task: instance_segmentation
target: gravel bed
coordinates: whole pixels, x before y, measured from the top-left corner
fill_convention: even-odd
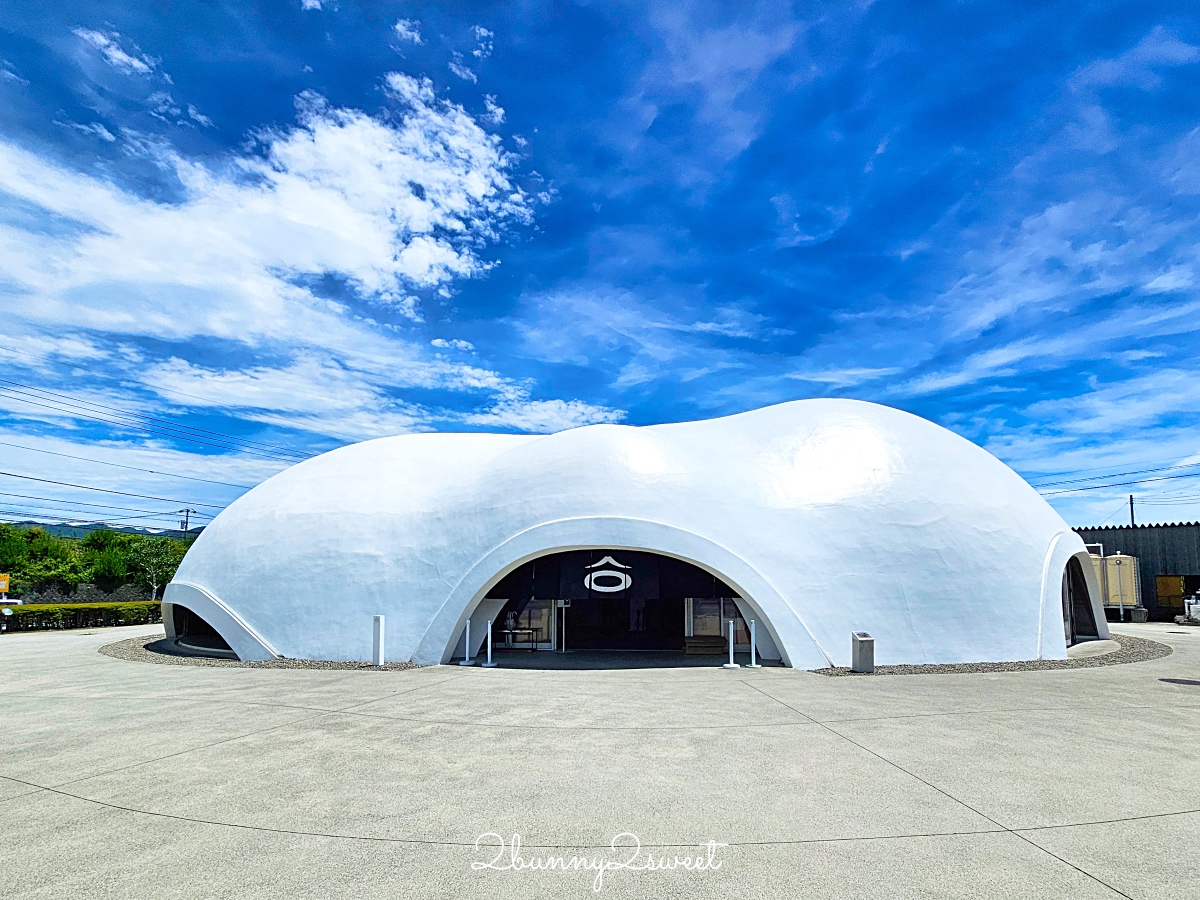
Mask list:
[[[1013,662],[912,665],[882,665],[875,668],[874,675],[913,675],[1036,671],[1098,667],[1148,661],[1170,655],[1174,650],[1168,645],[1147,639],[1113,633],[1112,638],[1120,644],[1120,649],[1100,656],[1078,659],[1056,660],[1037,660]],[[847,676],[865,674],[852,672],[849,668],[838,667],[809,670],[825,676]]]
[[[100,653],[113,658],[130,661],[170,665],[231,668],[338,670],[395,671],[408,670],[421,667],[411,662],[394,662],[378,667],[362,662],[346,662],[292,659],[279,659],[263,661],[244,661],[184,655],[167,642],[164,634],[131,638],[105,645],[98,649]]]
[[[280,659],[264,661],[242,661],[183,655],[166,642],[164,635],[130,638],[102,646],[98,652],[110,657],[130,661],[169,665],[238,668],[334,670],[401,671],[420,667],[412,662],[394,662],[378,667],[362,662],[344,662],[294,659]],[[1071,660],[1038,660],[1001,663],[977,663],[910,665],[882,665],[876,667],[874,675],[916,675],[1036,671],[1087,668],[1148,661],[1170,655],[1173,651],[1170,646],[1156,641],[1125,635],[1114,634],[1112,638],[1120,644],[1120,649],[1101,656]],[[851,676],[861,674],[844,667],[827,667],[809,671],[826,676]]]

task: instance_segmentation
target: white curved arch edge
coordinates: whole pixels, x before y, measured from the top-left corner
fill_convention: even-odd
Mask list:
[[[1103,607],[1101,591],[1084,542],[1074,531],[1064,530],[1054,536],[1046,553],[1042,576],[1037,659],[1067,659],[1066,644],[1063,638],[1062,579],[1068,563],[1073,557],[1080,560],[1098,632],[1100,639],[1109,639],[1110,635]]]
[[[163,603],[163,621],[169,638],[175,637],[172,606],[180,605],[197,614],[215,629],[242,661],[262,661],[281,657],[267,641],[251,629],[235,614],[201,587],[183,582],[173,582],[165,589]]]
[[[805,668],[819,668],[832,664],[796,612],[760,574],[723,547],[694,534],[654,521],[613,517],[568,519],[547,523],[516,535],[478,561],[451,593],[423,637],[413,661],[448,662],[468,617],[490,588],[523,563],[552,552],[591,548],[643,550],[682,559],[716,575],[735,589],[756,613],[781,653],[784,664]]]

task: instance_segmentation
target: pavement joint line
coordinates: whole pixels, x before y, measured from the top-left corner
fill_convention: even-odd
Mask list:
[[[546,725],[523,723],[495,723],[426,719],[359,712],[347,712],[346,715],[389,721],[397,721],[423,725],[466,728],[519,729],[550,731],[694,731],[792,727],[806,726],[819,723],[811,721],[797,721],[700,725],[609,725],[605,724],[569,725]],[[330,714],[340,714],[340,710]]]
[[[26,797],[39,793],[50,793],[117,811],[196,824],[277,834],[383,843],[457,847],[475,847],[477,842],[441,840],[426,838],[408,838],[309,831],[220,821],[140,809],[107,802],[53,787],[38,785],[8,776],[0,776],[8,780],[27,785],[36,789],[19,796]],[[768,840],[722,842],[731,847],[763,847],[953,837],[965,837],[994,834],[1012,834],[1023,839],[1022,832],[1103,825],[1200,813],[1199,809],[1107,820],[1016,828],[1009,828],[990,820],[998,827],[953,831]],[[579,842],[554,844],[522,844],[529,849],[606,849],[611,845]],[[695,847],[698,841],[678,843],[641,843],[642,847],[660,849]],[[1095,880],[1094,876],[1029,840],[1036,848]],[[1122,896],[1129,897],[1117,889],[1099,882]]]
[[[1007,826],[906,768],[836,730],[826,723],[818,721],[816,723],[830,732],[882,761],[990,822],[1040,851],[1048,855],[1127,900],[1133,900],[1130,896],[1102,879],[1036,843],[1030,838]],[[750,685],[768,697],[802,715],[803,713],[757,687]]]
[[[43,792],[44,789],[39,786],[34,786],[34,790],[24,791],[22,793],[0,799],[1,804],[24,797]],[[25,786],[31,786],[23,781],[0,775],[0,781],[7,781]]]
[[[1036,707],[1020,707],[904,714],[900,715],[833,719],[812,719],[815,721],[833,724],[882,721],[915,718],[948,717],[1019,712],[1076,712],[1120,714],[1138,710],[1165,711],[1200,709],[1200,705],[1179,705],[1128,704],[1117,707],[1108,705],[1095,707],[1086,706]]]
[[[419,718],[353,711],[358,707],[381,702],[399,694],[406,694],[426,687],[422,685],[409,691],[393,692],[384,697],[373,698],[351,706],[334,708],[209,697],[188,698],[175,696],[149,697],[143,695],[128,697],[38,697],[39,700],[101,699],[140,702],[169,702],[206,703],[316,712],[329,715],[340,714],[447,727],[519,728],[555,730],[694,730],[786,727],[809,724],[851,724],[940,717],[945,718],[1013,713],[1088,712],[1125,712],[1133,710],[1170,711],[1200,709],[1200,705],[1129,705],[1114,709],[1107,707],[1006,707],[990,709],[960,710],[887,716],[869,716],[832,719],[819,719],[790,709],[803,717],[803,721],[797,721],[698,725],[545,725],[522,723],[493,723]],[[436,684],[467,676],[444,678]],[[292,723],[308,721],[310,717],[295,719]],[[246,737],[259,732],[249,732]]]
[[[452,675],[430,685],[421,685],[405,691],[392,691],[384,696],[353,704],[338,710],[324,711],[312,716],[304,716],[258,730],[231,736],[223,739],[199,746],[178,751],[158,757],[111,769],[59,783],[53,786],[42,786],[7,776],[1,776],[20,783],[56,792],[60,788],[99,778],[195,752],[199,752],[217,746],[305,722],[309,722],[340,713],[399,694],[406,694],[452,680],[459,676]]]
[[[1179,816],[1200,814],[1200,808],[1169,812],[1155,813],[1104,820],[1031,826],[1008,829],[1014,832],[1024,832],[1039,831],[1118,824]]]
[[[1165,711],[1200,710],[1200,704],[1127,704],[1119,707],[1102,706],[1005,707],[877,716],[864,716],[833,719],[820,719],[805,715],[806,721],[821,722],[834,724],[885,721],[915,718],[950,717],[1029,712],[1077,712],[1118,714],[1136,710]],[[191,697],[176,695],[89,695],[85,694],[53,696],[26,694],[28,698],[44,701],[108,700],[152,703],[175,702],[234,705],[335,713],[345,711],[353,707],[334,708],[217,697]],[[411,719],[426,724],[456,724],[473,725],[477,723]],[[781,723],[762,723],[748,727],[763,727],[767,724],[789,725],[797,723],[785,722]],[[741,727],[737,726],[657,726],[662,727]],[[365,703],[383,702],[378,697]],[[386,718],[401,718],[397,717],[376,716]]]
[[[817,720],[811,716],[798,710],[786,703],[781,704],[793,713],[800,716],[804,724],[819,724]],[[759,694],[777,703],[781,703],[781,701],[742,678],[737,680],[744,686],[750,688]]]

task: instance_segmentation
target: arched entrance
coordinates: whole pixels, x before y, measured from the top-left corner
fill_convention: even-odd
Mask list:
[[[651,552],[690,562],[706,572],[714,573],[737,591],[738,604],[745,618],[753,617],[758,624],[757,634],[764,657],[769,651],[778,655],[784,665],[811,668],[832,665],[830,657],[820,646],[795,605],[788,602],[762,573],[728,548],[692,532],[652,520],[610,516],[561,519],[543,523],[520,531],[491,550],[471,567],[450,591],[425,630],[412,657],[415,662],[437,661],[445,664],[464,652],[464,627],[470,621],[473,654],[478,652],[488,619],[495,621],[501,602],[485,598],[492,588],[511,571],[531,560],[567,550],[605,548]]]
[[[1068,647],[1083,641],[1095,640],[1100,637],[1090,595],[1082,566],[1079,557],[1072,557],[1068,562],[1063,574],[1062,595],[1064,630],[1065,641]]]
[[[217,630],[201,616],[184,606],[177,604],[170,604],[170,616],[174,643],[181,650],[190,655],[229,659],[238,659],[237,655]]]
[[[487,592],[483,602],[492,610],[495,647],[514,650],[647,651],[693,655],[719,655],[727,651],[728,629],[732,621],[736,649],[749,650],[749,632],[738,592],[716,575],[681,559],[646,551],[600,548],[559,551],[531,559],[512,570]],[[777,657],[769,638],[757,649]]]

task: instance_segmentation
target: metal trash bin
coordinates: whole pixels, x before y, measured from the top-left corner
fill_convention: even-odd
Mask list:
[[[856,673],[873,673],[875,668],[874,663],[874,638],[867,632],[854,632],[852,636],[851,670]]]

